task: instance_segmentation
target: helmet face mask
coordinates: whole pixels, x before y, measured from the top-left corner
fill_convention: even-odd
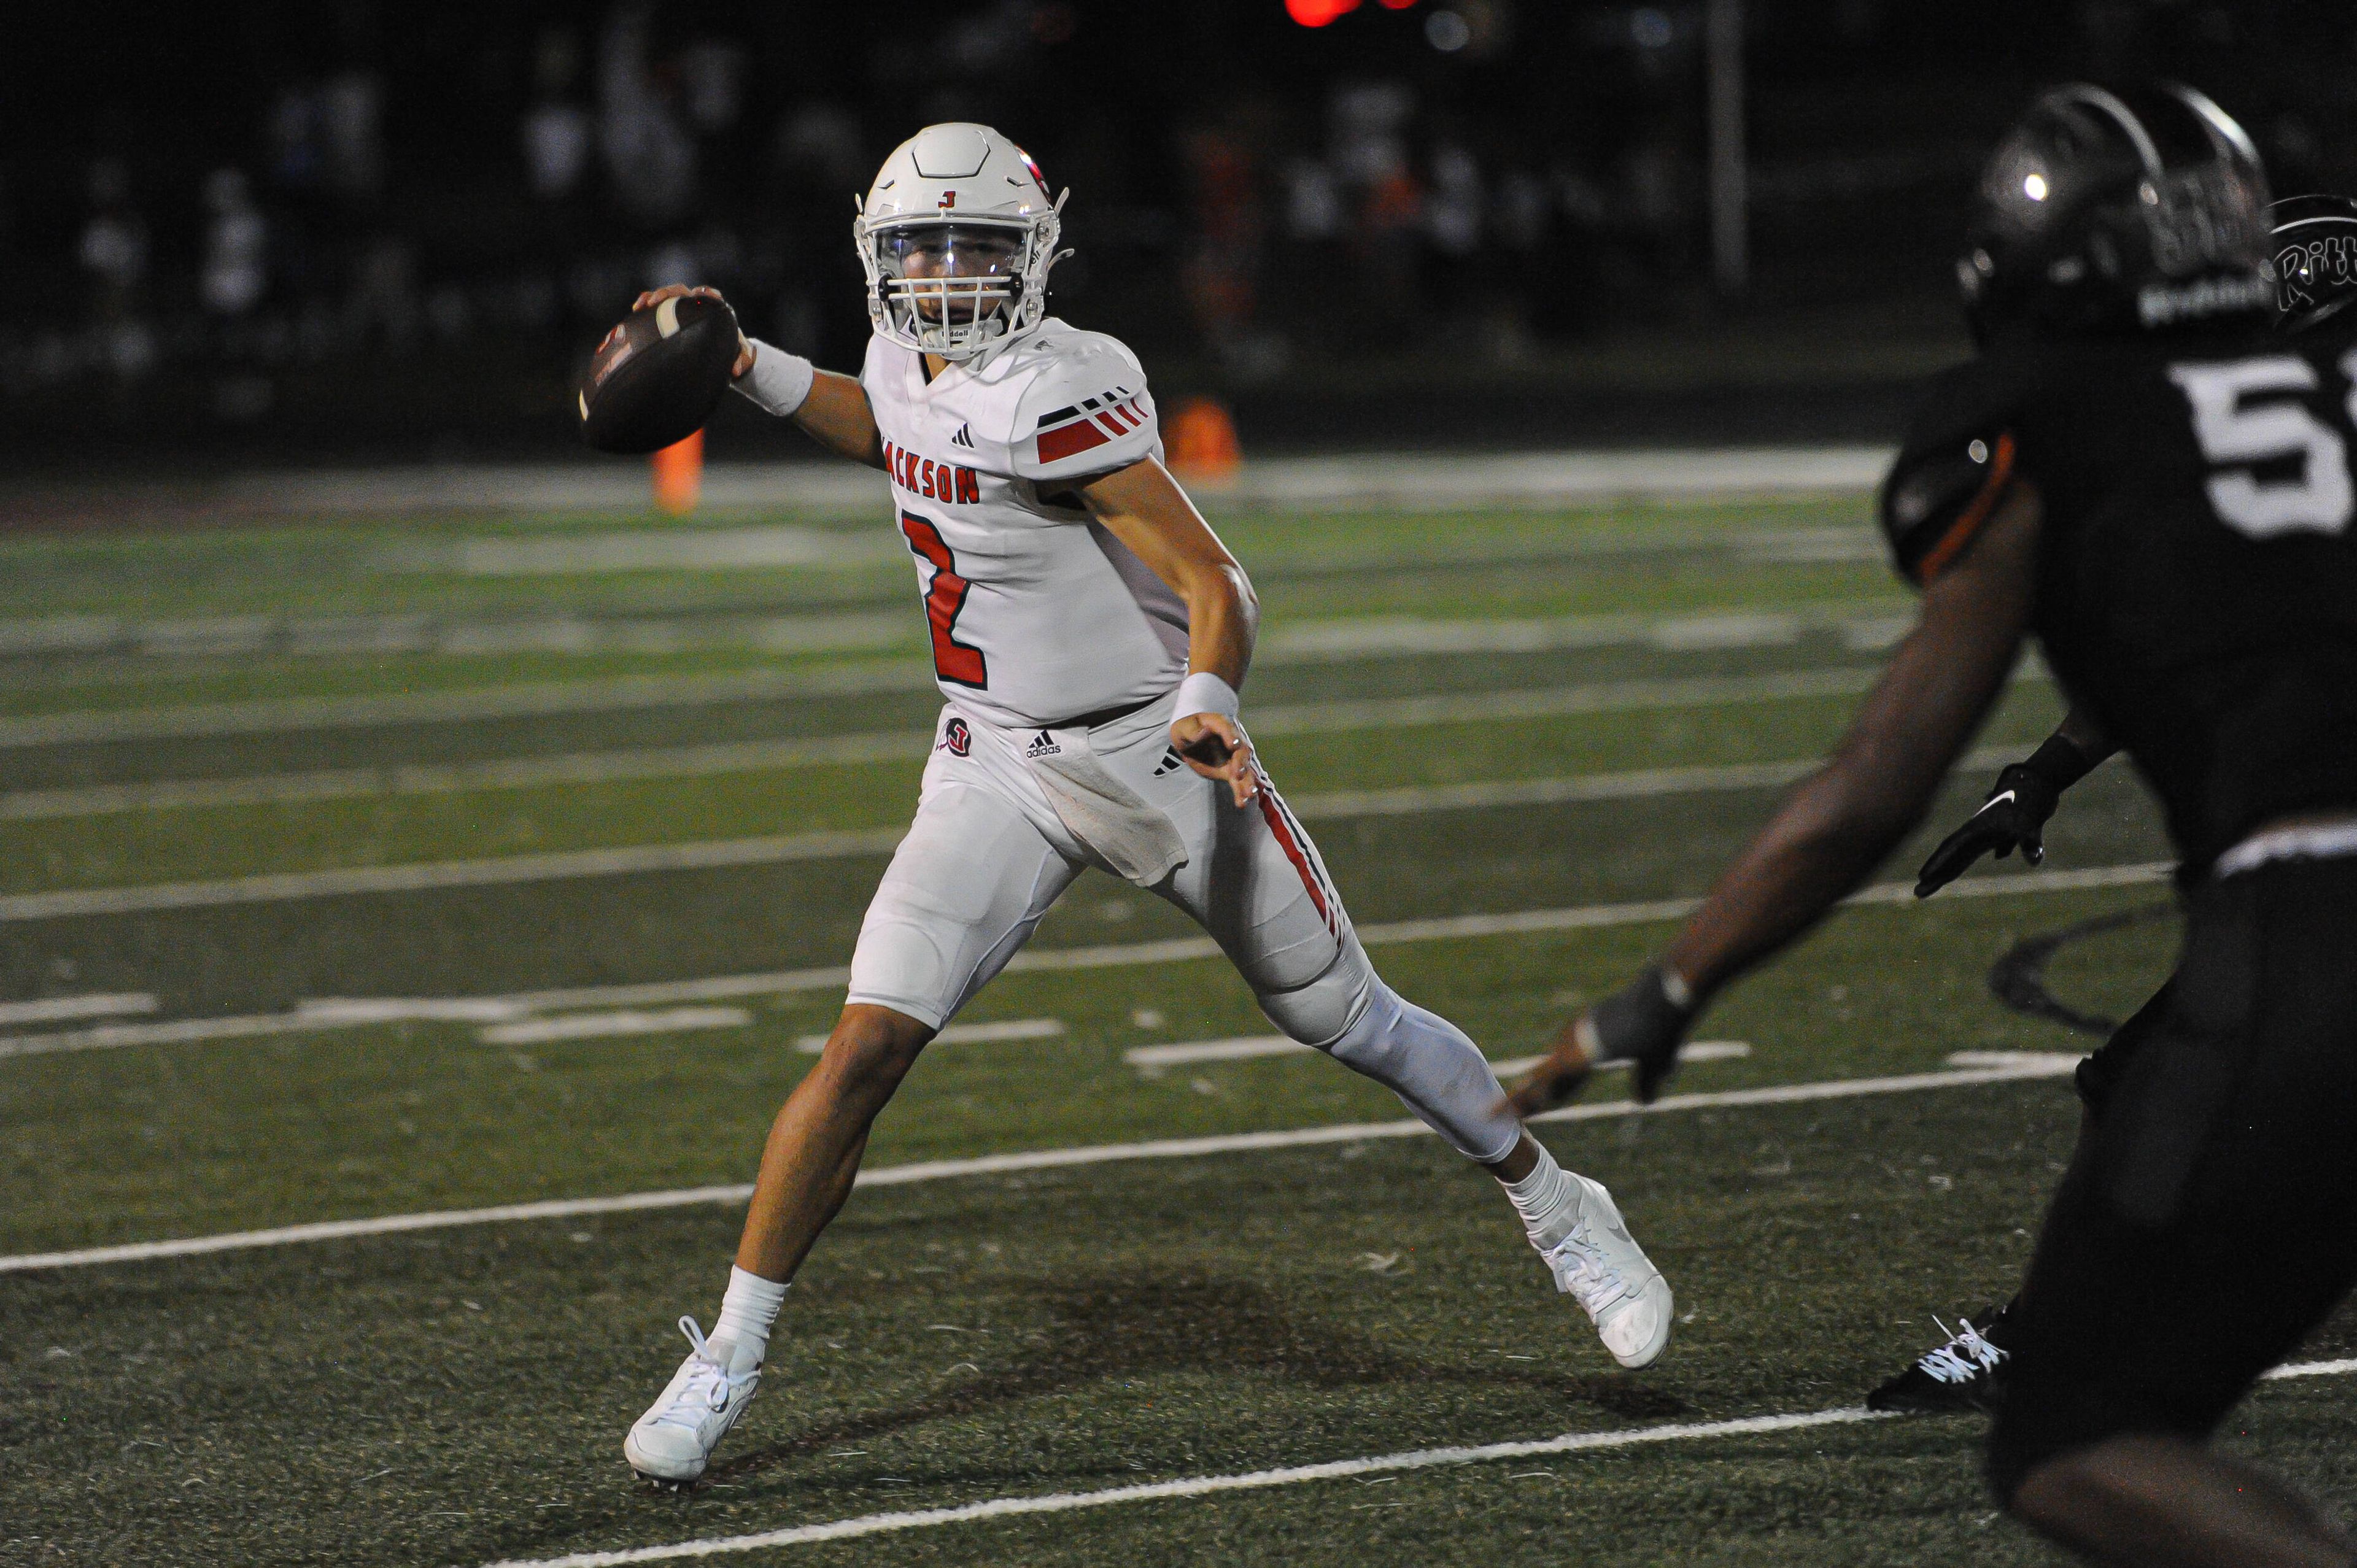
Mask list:
[[[1018,318],[1033,236],[1018,226],[919,220],[874,231],[868,238],[881,301],[896,338],[947,358],[963,358],[1006,334]]]
[[[1059,256],[1060,197],[1050,200],[1035,164],[1006,137],[980,124],[951,124],[927,127],[887,158],[853,228],[866,281],[869,315],[877,332],[894,343],[953,361],[967,360],[1030,332],[1045,317],[1048,272]]]
[[[2189,88],[2169,86],[2124,96],[2083,83],[2049,91],[2010,131],[1986,166],[1976,196],[1971,232],[1956,271],[1969,324],[1980,343],[2018,329],[2060,336],[2158,329],[2220,316],[2263,312],[2273,300],[2266,175],[2246,134],[2211,101]]]

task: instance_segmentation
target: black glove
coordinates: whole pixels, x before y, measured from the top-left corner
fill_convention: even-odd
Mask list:
[[[1985,853],[2003,859],[2018,847],[2029,865],[2040,865],[2044,857],[2042,829],[2057,809],[2061,794],[2090,769],[2083,754],[2073,744],[2057,736],[2049,738],[2029,759],[2004,768],[1979,811],[1935,848],[1920,871],[1914,895],[1924,898],[1954,879]]]
[[[1650,965],[1633,983],[1591,1008],[1579,1026],[1583,1045],[1597,1061],[1625,1059],[1631,1061],[1635,1096],[1641,1103],[1651,1103],[1675,1069],[1679,1052],[1698,1011],[1663,965]]]

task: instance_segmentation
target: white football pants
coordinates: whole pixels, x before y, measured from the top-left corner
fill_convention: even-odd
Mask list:
[[[1468,1157],[1492,1164],[1513,1149],[1522,1131],[1486,1058],[1455,1026],[1395,996],[1373,971],[1310,839],[1265,779],[1256,802],[1236,809],[1227,784],[1197,777],[1167,746],[1175,693],[1124,718],[1082,732],[1006,729],[949,706],[942,714],[915,822],[899,847],[865,917],[853,961],[847,1002],[882,1005],[939,1029],[1023,947],[1046,912],[1085,867],[1112,868],[1060,818],[1024,753],[1081,737],[1106,771],[1177,829],[1188,859],[1150,888],[1197,920],[1249,983],[1265,1014],[1287,1037],[1320,1049],[1395,1091],[1410,1109]]]

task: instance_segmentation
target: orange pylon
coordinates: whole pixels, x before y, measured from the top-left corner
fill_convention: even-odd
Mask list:
[[[1209,397],[1190,397],[1180,403],[1166,424],[1166,449],[1172,470],[1190,478],[1217,479],[1233,476],[1240,464],[1239,446],[1232,418],[1224,404]]]
[[[694,510],[699,499],[703,462],[704,435],[700,429],[683,439],[653,454],[651,460],[655,503],[660,510],[675,517]]]

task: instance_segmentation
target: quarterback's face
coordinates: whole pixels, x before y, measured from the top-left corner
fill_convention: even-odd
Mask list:
[[[1021,234],[1003,229],[974,225],[938,224],[890,233],[883,241],[883,253],[909,282],[1009,280],[1019,271],[1023,244]],[[925,318],[940,322],[953,306],[960,319],[970,320],[996,306],[1004,291],[979,285],[971,290],[913,291],[915,307]]]

